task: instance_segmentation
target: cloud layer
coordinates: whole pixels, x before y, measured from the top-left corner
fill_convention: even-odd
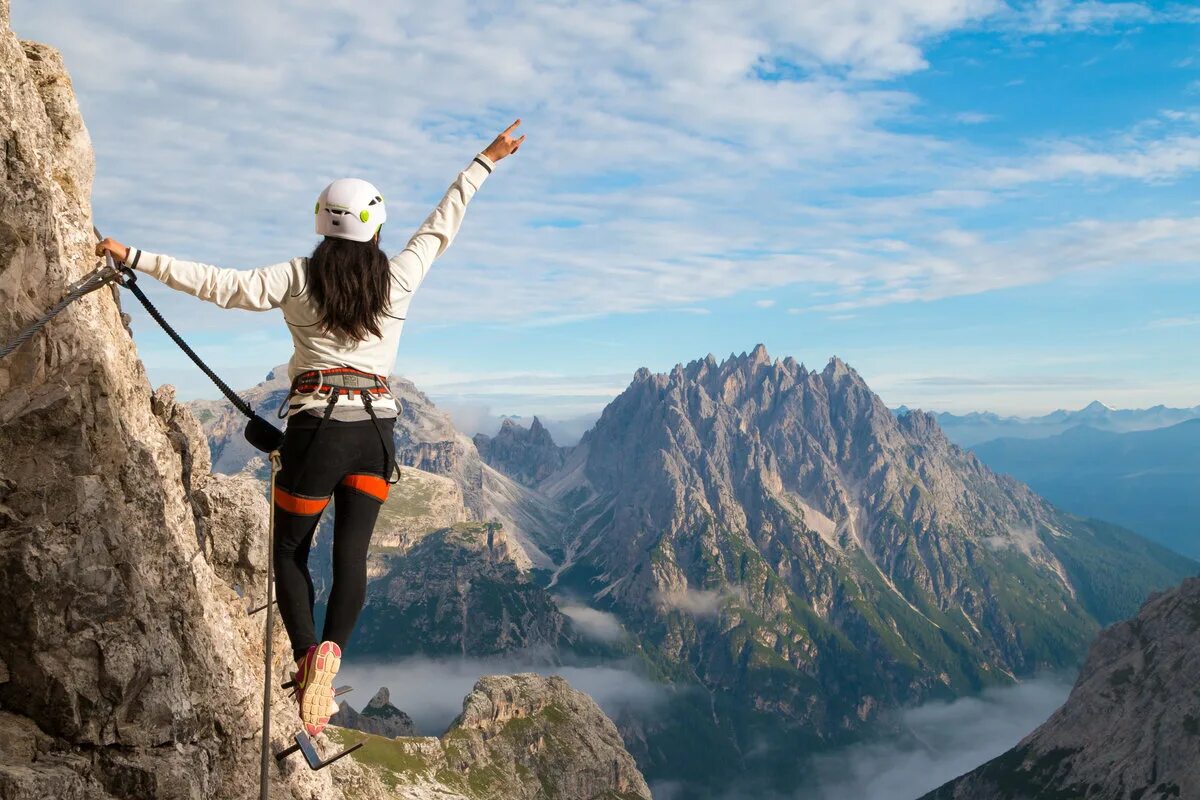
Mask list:
[[[641,713],[652,713],[656,705],[664,699],[664,689],[619,664],[593,665],[550,665],[544,658],[528,655],[489,659],[433,659],[418,657],[387,663],[344,663],[338,679],[355,686],[359,706],[381,686],[389,687],[392,703],[412,717],[420,735],[440,735],[462,709],[462,702],[479,678],[485,675],[525,672],[562,676],[575,688],[591,696],[610,718],[632,708]]]
[[[1122,143],[1046,142],[1023,158],[992,159],[906,125],[920,100],[895,80],[928,67],[925,48],[952,31],[992,28],[1022,35],[1154,21],[1164,14],[1140,3],[1003,3],[996,0],[919,0],[683,5],[677,3],[519,4],[492,14],[462,0],[421,9],[306,0],[280,7],[217,2],[186,8],[144,0],[104,9],[58,0],[18,9],[17,27],[65,48],[99,152],[96,210],[106,231],[155,249],[240,267],[282,260],[311,248],[311,200],[327,180],[360,173],[387,187],[393,221],[384,241],[395,246],[473,153],[516,115],[525,118],[529,142],[484,191],[463,238],[426,289],[418,310],[425,321],[504,320],[540,323],[695,304],[749,290],[801,284],[827,288],[833,300],[813,306],[818,312],[971,293],[1048,278],[1046,265],[1014,272],[1006,268],[1071,239],[1084,220],[1011,241],[978,235],[981,252],[965,259],[942,217],[960,208],[999,203],[1017,184],[1077,177],[1162,180],[1200,167],[1196,122],[1176,119],[1173,131]],[[1146,263],[1176,262],[1192,241],[1193,219],[1126,220],[1105,237],[1136,247]],[[1087,249],[1055,258],[1063,270],[1104,268],[1106,261]],[[256,326],[262,321],[245,314],[223,324]],[[977,123],[987,118],[969,110],[958,118]],[[1146,226],[1158,226],[1162,235],[1138,238]],[[193,324],[220,313],[203,309]]]

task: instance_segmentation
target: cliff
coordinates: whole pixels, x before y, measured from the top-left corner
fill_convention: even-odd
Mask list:
[[[398,796],[408,798],[498,800],[650,800],[650,792],[613,724],[587,695],[573,689],[561,677],[527,673],[508,676],[490,676],[480,679],[463,703],[463,711],[439,740],[431,737],[398,739],[370,736],[361,757],[380,780],[396,788]]]
[[[1104,798],[1108,800],[1154,800],[1200,797],[1200,654],[1200,579],[1192,578],[1172,590],[1151,598],[1134,618],[1106,629],[1096,640],[1065,704],[1012,750],[926,796],[926,800],[1033,800],[1037,798]]]
[[[0,703],[4,710],[4,744],[0,749],[0,795],[7,797],[248,797],[257,793],[261,628],[246,613],[247,604],[261,594],[266,503],[257,487],[241,479],[209,477],[208,451],[196,421],[174,403],[169,390],[153,395],[111,291],[101,290],[79,301],[0,365],[0,573],[7,605],[0,619]],[[90,197],[93,167],[90,143],[59,55],[44,45],[19,41],[8,28],[8,3],[0,5],[0,134],[5,146],[0,188],[0,337],[7,338],[59,298],[69,284],[94,266]],[[330,775],[281,775],[275,796],[337,797]],[[274,721],[281,741],[295,713],[281,701]]]

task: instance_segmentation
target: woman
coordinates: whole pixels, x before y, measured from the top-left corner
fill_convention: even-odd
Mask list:
[[[464,169],[400,254],[389,259],[380,248],[380,230],[387,217],[383,197],[371,184],[359,179],[337,179],[322,192],[316,203],[316,232],[324,236],[310,257],[250,271],[229,270],[148,253],[107,238],[96,247],[98,256],[107,252],[118,262],[155,277],[172,287],[224,307],[263,311],[280,307],[293,338],[294,352],[288,365],[292,388],[281,410],[288,418],[275,494],[274,564],[279,609],[296,658],[295,686],[301,719],[310,736],[321,732],[333,710],[333,679],[365,598],[367,552],[375,521],[395,474],[393,428],[399,409],[387,386],[406,313],[413,295],[435,259],[446,250],[459,229],[468,202],[501,159],[515,153],[526,137],[513,138],[518,118]],[[336,501],[333,543],[333,580],[321,642],[316,640],[313,617],[314,590],[307,564],[313,533],[331,497]]]

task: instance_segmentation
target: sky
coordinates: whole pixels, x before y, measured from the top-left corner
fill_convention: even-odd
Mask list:
[[[1119,407],[1200,404],[1200,6],[1178,3],[1023,0],[804,0],[741,3],[575,2],[392,4],[301,0],[286,3],[14,1],[13,29],[62,49],[96,150],[95,218],[103,234],[150,251],[235,268],[261,267],[312,251],[312,201],[329,180],[350,175],[372,180],[389,200],[384,249],[406,240],[471,157],[517,116],[528,138],[518,153],[501,163],[471,203],[463,229],[414,298],[395,369],[465,420],[512,414],[558,419],[595,415],[643,365],[658,372],[700,357],[746,352],[759,343],[819,370],[833,354],[845,359],[892,406],[1030,415],[1098,400]],[[151,295],[185,337],[230,384],[249,387],[291,354],[281,314],[227,311],[154,285]],[[137,309],[134,336],[153,383],[174,383],[184,398],[217,396],[206,380]]]

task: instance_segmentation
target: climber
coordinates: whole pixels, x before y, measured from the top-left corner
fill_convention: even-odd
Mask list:
[[[281,308],[295,347],[288,367],[292,387],[279,412],[288,418],[275,492],[274,563],[278,604],[296,659],[295,692],[306,733],[316,736],[334,711],[333,680],[365,598],[367,549],[378,514],[396,474],[393,428],[399,408],[387,385],[410,300],[436,258],[444,252],[457,233],[470,200],[500,160],[516,152],[526,137],[513,137],[519,118],[470,162],[399,254],[388,258],[380,247],[381,229],[387,218],[383,195],[369,182],[352,178],[336,179],[323,190],[315,204],[316,232],[324,237],[309,257],[249,271],[225,269],[149,253],[106,238],[95,251],[189,294],[224,307],[261,311]],[[321,642],[316,640],[313,616],[314,590],[307,559],[317,524],[331,497],[335,500],[333,532],[333,578]]]

